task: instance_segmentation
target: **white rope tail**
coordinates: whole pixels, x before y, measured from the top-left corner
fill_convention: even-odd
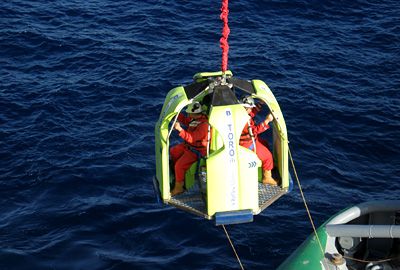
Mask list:
[[[242,270],[244,270],[244,268],[239,257],[233,244],[226,229],[224,225],[222,225],[223,228],[229,242],[231,246],[233,251],[234,251],[235,255]]]

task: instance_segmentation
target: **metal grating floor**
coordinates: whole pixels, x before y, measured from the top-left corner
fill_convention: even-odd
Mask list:
[[[262,211],[287,192],[287,190],[286,189],[282,189],[280,186],[276,186],[264,185],[262,183],[258,183],[258,188],[259,204],[260,212]]]
[[[188,211],[206,218],[209,219],[213,218],[207,215],[207,210],[206,205],[199,190],[198,185],[194,185],[194,187],[187,191],[181,194],[175,196],[171,198],[168,202],[168,204],[173,205],[178,208]]]
[[[167,203],[176,207],[203,217],[209,219],[213,218],[207,215],[207,210],[206,205],[200,193],[197,184],[192,189],[181,194],[173,197]],[[263,185],[262,183],[258,183],[259,209],[259,210],[256,214],[262,211],[287,192],[287,190],[283,189],[279,186],[275,186]]]

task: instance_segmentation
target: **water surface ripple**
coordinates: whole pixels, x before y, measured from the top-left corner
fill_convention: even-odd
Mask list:
[[[219,41],[222,24],[219,18],[220,3],[216,1],[32,1],[4,1],[0,6],[0,181],[0,269],[239,269],[238,265],[222,229],[202,219],[156,203],[151,183],[155,170],[154,145],[154,126],[168,90],[178,85],[190,83],[192,75],[201,71],[215,71],[220,68],[221,56]],[[292,153],[311,212],[317,225],[344,207],[372,199],[399,199],[400,183],[400,30],[399,21],[400,7],[397,1],[302,1],[267,1],[245,0],[230,2],[229,67],[238,78],[264,80],[274,92],[286,119]],[[226,227],[246,269],[275,269],[312,231],[297,187],[254,219],[253,223]]]

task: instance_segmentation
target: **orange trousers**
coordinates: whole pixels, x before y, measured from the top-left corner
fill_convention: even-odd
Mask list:
[[[255,139],[256,145],[256,154],[258,157],[262,162],[262,169],[265,170],[272,170],[273,168],[273,158],[272,154],[269,150],[262,142],[264,140],[260,139],[262,140],[257,139],[256,141]],[[254,150],[254,146],[252,146],[252,141],[251,141],[248,143],[240,144],[243,146],[252,150],[253,151]]]
[[[175,181],[178,182],[184,182],[185,178],[185,174],[192,164],[198,160],[198,156],[193,152],[183,143],[182,143],[172,147],[170,150],[170,154],[173,162],[174,162],[175,177]]]

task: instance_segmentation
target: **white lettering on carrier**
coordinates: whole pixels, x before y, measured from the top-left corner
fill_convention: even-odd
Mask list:
[[[225,146],[227,147],[229,161],[226,168],[227,174],[227,187],[226,191],[228,196],[227,197],[227,203],[230,209],[234,209],[239,206],[238,197],[238,172],[237,168],[238,164],[237,159],[237,151],[235,143],[234,122],[232,112],[230,108],[227,108],[225,112],[225,122],[226,124],[222,135],[224,139]]]

